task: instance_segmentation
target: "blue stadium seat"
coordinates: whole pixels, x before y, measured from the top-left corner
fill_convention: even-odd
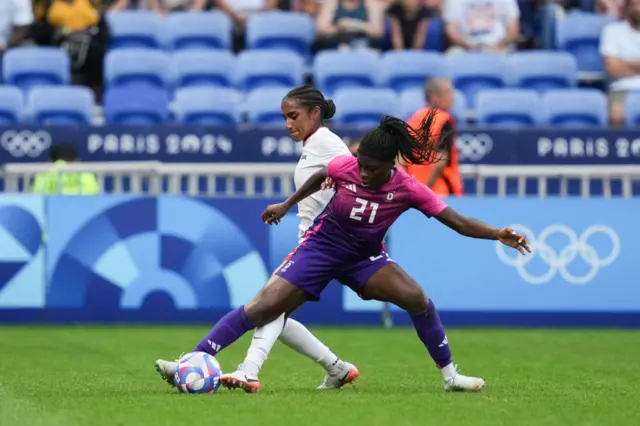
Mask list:
[[[577,61],[577,67],[578,71],[587,72],[604,72],[603,60],[599,52],[599,47],[600,35],[603,29],[608,23],[613,22],[613,18],[597,13],[587,13],[577,12],[568,14],[565,18],[557,21],[556,28],[556,41],[559,50],[565,51],[575,56]]]
[[[17,124],[21,121],[24,108],[24,101],[22,92],[18,88],[10,86],[0,86],[0,125],[13,125]]]
[[[232,31],[232,24],[229,18],[221,12],[217,11],[212,11],[204,13],[195,13],[183,12],[173,13],[167,18],[168,38],[168,44],[172,49],[177,50],[196,48],[221,49],[229,49],[231,45]]]
[[[80,86],[63,86],[59,87],[46,87],[36,88],[30,91],[28,98],[28,107],[34,122],[40,125],[87,125],[91,124],[94,112],[95,104],[95,97],[93,92],[86,87]]]
[[[200,49],[191,49],[177,52],[172,55],[172,63],[174,70],[175,84],[177,88],[195,86],[233,87],[235,79],[236,58],[230,51],[224,50]]]
[[[381,117],[385,115],[390,115],[397,116],[400,109],[397,95],[393,90],[386,88],[346,88],[337,90],[334,97],[337,110],[335,121],[340,124],[349,125],[366,126],[370,125],[373,126],[379,124]]]
[[[587,128],[602,127],[608,125],[608,101],[606,95],[601,91],[594,89],[567,89],[563,90],[554,90],[546,92],[543,96],[544,111],[546,112],[548,124],[555,127],[570,128]]]
[[[241,99],[240,95],[236,90],[227,88],[199,87],[195,86],[177,90],[174,103],[174,109],[176,117],[179,123],[185,125],[216,126],[233,126],[239,123],[239,107]]]
[[[539,124],[543,121],[542,112],[542,101],[539,94],[535,90],[519,89],[500,89],[496,90],[486,90],[478,93],[476,101],[476,109],[477,121],[478,125],[521,127],[530,127]]]
[[[468,113],[468,105],[466,97],[461,91],[455,89],[454,96],[454,102],[453,107],[451,113],[456,120],[457,124],[462,125],[466,124]]]
[[[625,125],[628,127],[640,127],[640,92],[631,92],[627,94],[625,101]]]
[[[169,62],[167,57],[162,51],[147,49],[139,49],[120,49],[108,52],[105,58],[104,74],[105,84],[109,87],[114,87],[140,85],[162,88],[166,87],[169,82]]]
[[[283,126],[284,122],[282,116],[281,105],[282,101],[286,95],[292,88],[278,87],[266,87],[257,89],[249,93],[246,99],[246,109],[249,121],[251,124],[259,126]]]
[[[302,56],[306,57],[309,53],[309,49],[315,37],[315,28],[313,19],[305,13],[283,12],[274,12],[276,11],[257,14],[251,17],[248,22],[246,35],[247,45],[249,49],[275,49],[290,50]]]
[[[403,51],[389,51],[382,57],[381,72],[381,83],[392,88],[398,92],[411,88],[422,88],[426,79],[433,77],[451,77],[451,71],[448,63],[441,54],[432,52],[409,50]]]
[[[304,63],[302,58],[297,54],[290,51],[280,50],[266,51],[268,50],[247,50],[238,55],[236,72],[238,86],[246,92],[263,87],[275,87],[282,86],[286,87],[295,86],[302,84],[304,76]]]
[[[62,49],[55,47],[22,47],[8,50],[3,56],[2,61],[2,68],[3,80],[5,84],[17,86],[24,90],[28,90],[34,87],[42,86],[59,85],[68,84],[70,80],[70,60],[68,54]]]
[[[130,87],[117,87],[108,89],[105,93],[103,102],[105,119],[107,124],[127,125],[137,125],[146,126],[163,124],[168,120],[169,114],[168,103],[169,105],[169,98],[166,90],[153,87],[135,86]]]
[[[425,49],[431,51],[443,52],[445,48],[445,33],[444,22],[442,18],[438,17],[434,17],[429,19],[429,23],[426,38],[426,42]]]
[[[112,49],[117,48],[160,48],[162,43],[160,35],[163,23],[161,18],[156,13],[149,11],[121,11],[107,14],[107,20],[110,32],[110,46]]]
[[[375,87],[377,80],[377,71],[380,65],[378,56],[371,52],[345,51],[322,51],[315,56],[313,67],[313,78],[317,87],[327,95],[331,96],[336,90],[344,88],[365,87]]]
[[[424,90],[420,88],[410,88],[402,91],[399,96],[399,118],[406,120],[418,110],[426,106],[426,102]]]
[[[570,88],[576,86],[577,78],[577,64],[575,59],[571,54],[563,52],[545,51],[530,51],[528,52],[516,52],[509,57],[510,78],[513,86],[525,89],[531,89],[539,91],[554,89]]]
[[[466,95],[468,106],[475,107],[475,99],[478,92],[482,90],[502,88],[506,86],[508,61],[504,54],[495,53],[458,53],[449,57],[448,60],[452,68],[454,86]]]

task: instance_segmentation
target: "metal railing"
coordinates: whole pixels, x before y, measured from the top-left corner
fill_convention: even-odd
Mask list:
[[[27,192],[30,182],[37,173],[54,172],[61,174],[76,172],[90,172],[96,175],[100,188],[105,192],[117,193],[174,194],[185,194],[193,196],[227,197],[240,196],[255,196],[278,197],[293,193],[293,175],[295,163],[277,163],[171,164],[152,161],[139,162],[70,163],[63,168],[56,167],[49,163],[22,163],[6,164],[0,171],[0,177],[4,179],[5,193]],[[602,182],[602,196],[612,197],[612,183],[618,180],[621,184],[620,196],[633,197],[633,182],[640,182],[640,165],[620,166],[514,166],[464,165],[459,168],[463,178],[475,181],[477,195],[485,195],[488,181],[495,179],[497,187],[495,195],[502,196],[513,195],[517,196],[536,195],[543,197],[548,195],[548,184],[552,179],[559,182],[559,196],[569,196],[569,182],[578,180],[580,187],[580,196],[587,197],[591,195],[590,185],[594,181]],[[537,194],[527,193],[527,181],[537,181]],[[509,183],[515,181],[516,193],[508,193]]]

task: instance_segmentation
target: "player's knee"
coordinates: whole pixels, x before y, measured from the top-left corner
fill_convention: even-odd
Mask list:
[[[282,313],[278,311],[278,303],[270,297],[269,292],[262,291],[245,305],[245,311],[247,316],[251,323],[257,327],[262,327],[279,317]]]
[[[426,296],[421,288],[417,284],[407,287],[402,293],[402,297],[401,297],[403,306],[399,306],[409,312],[421,312],[427,310],[427,300]]]

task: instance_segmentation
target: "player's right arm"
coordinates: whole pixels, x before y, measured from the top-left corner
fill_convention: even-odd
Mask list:
[[[298,188],[287,200],[282,203],[271,205],[266,208],[262,215],[263,222],[266,224],[278,224],[279,222],[293,206],[320,190],[327,177],[327,168],[323,167],[308,178],[303,185]]]

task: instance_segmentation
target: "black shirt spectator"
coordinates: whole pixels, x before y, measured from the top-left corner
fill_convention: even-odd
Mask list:
[[[436,16],[436,12],[422,4],[419,0],[401,0],[392,4],[387,10],[387,14],[391,21],[391,36],[392,48],[397,50],[408,49],[424,49],[426,42],[426,36],[430,17]]]

